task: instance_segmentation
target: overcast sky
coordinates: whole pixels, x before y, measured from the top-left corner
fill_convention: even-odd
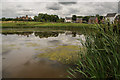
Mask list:
[[[59,15],[59,17],[67,17],[65,16],[69,17],[73,15],[73,14],[81,16],[90,15],[97,15],[95,14],[106,15],[108,13],[113,13],[118,12],[118,0],[108,0],[110,1],[106,0],[107,1],[100,0],[96,0],[98,1],[92,0],[93,1],[88,0],[88,2],[84,0],[73,0],[69,1],[64,0],[64,2],[60,0],[50,0],[49,2],[45,0],[21,0],[23,1],[19,0],[2,0],[2,17],[16,17],[27,15],[32,17],[38,14],[38,13],[42,13],[53,14]]]

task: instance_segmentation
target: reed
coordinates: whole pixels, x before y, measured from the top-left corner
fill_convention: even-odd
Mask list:
[[[80,56],[81,58],[80,57],[77,63],[76,62],[77,67],[71,68],[70,67],[68,71],[71,76],[69,76],[67,77],[74,78],[88,78],[90,79],[95,78],[99,79],[103,78],[120,79],[120,41],[119,26],[114,24],[110,25],[102,24],[100,25],[96,24],[98,29],[98,33],[96,34],[91,34],[90,36],[86,36],[86,40],[85,45],[83,42],[83,46],[87,48],[87,50],[85,54]],[[82,54],[82,52],[79,53]]]

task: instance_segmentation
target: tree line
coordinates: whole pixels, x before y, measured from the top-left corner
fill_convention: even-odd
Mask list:
[[[39,12],[38,16],[34,16],[34,21],[45,22],[64,22],[64,18],[59,18],[58,15],[51,15],[40,13]]]
[[[33,17],[35,18],[31,20],[27,20],[27,21],[32,21],[43,22],[64,22],[65,18],[61,18],[57,16],[59,15],[52,15],[41,13],[40,13],[36,16]],[[98,18],[98,22],[100,22],[103,18],[103,16],[99,16],[98,14],[95,16],[80,16],[72,15],[72,20],[75,21],[76,21],[77,18],[82,18],[83,22],[83,23],[87,23],[90,17],[97,17]],[[25,20],[14,18],[6,18],[4,17],[0,19],[2,21],[26,21],[26,20]]]
[[[35,21],[32,19],[33,20],[27,19],[29,20],[25,20],[18,18],[19,19],[15,18],[8,18],[2,17],[0,20],[1,21]]]

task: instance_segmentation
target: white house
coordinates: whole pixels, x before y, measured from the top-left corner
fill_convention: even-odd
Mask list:
[[[107,20],[110,21],[111,24],[114,23],[115,19],[116,18],[118,14],[116,13],[108,13],[105,18],[106,22]]]
[[[72,17],[65,17],[65,22],[72,22]]]

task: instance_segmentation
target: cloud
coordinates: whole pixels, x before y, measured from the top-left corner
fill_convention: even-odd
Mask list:
[[[30,13],[27,12],[23,13],[18,12],[18,14],[17,12],[18,16],[26,16],[24,15],[32,16],[36,14],[32,12]]]
[[[8,8],[3,10],[2,11],[2,16],[5,17],[16,17],[12,15],[17,15],[15,10]]]
[[[120,14],[120,0],[118,3],[118,11]]]
[[[2,5],[2,16],[7,17],[26,16],[24,15],[34,16],[39,14],[37,13],[41,13],[54,14],[59,15],[61,17],[72,16],[73,14],[82,16],[85,15],[97,15],[95,14],[106,15],[108,13],[117,12],[118,10],[118,6],[117,4],[119,3],[115,2],[80,2],[76,1],[72,2],[62,2],[62,3],[58,1],[59,2],[3,2]]]
[[[49,10],[60,10],[62,7],[57,3],[50,3],[45,7]]]
[[[64,2],[71,2],[75,1],[84,2],[116,2],[120,1],[120,0],[2,0],[2,2],[55,2],[59,1]]]
[[[16,7],[21,8],[23,6],[21,5],[16,5]]]
[[[68,5],[77,4],[77,2],[58,2],[63,5]]]
[[[70,14],[74,14],[79,13],[79,10],[75,8],[70,8],[68,13]]]
[[[35,10],[33,9],[22,9],[22,11],[25,11],[29,12]]]

